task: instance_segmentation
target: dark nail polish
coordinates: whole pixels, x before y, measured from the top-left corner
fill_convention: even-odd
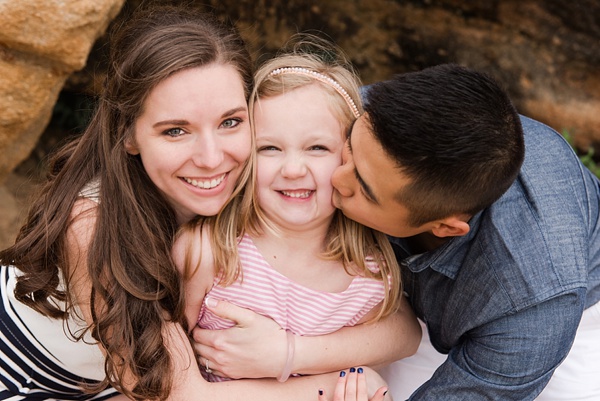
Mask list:
[[[387,390],[383,393],[384,397],[388,392]]]
[[[353,373],[357,370],[353,367],[352,368],[351,367],[349,371],[351,372],[349,373]]]
[[[363,373],[363,368],[359,367],[357,370],[357,372],[360,373],[358,374]]]
[[[323,395],[323,390],[321,389],[318,390],[319,394],[319,395]]]
[[[346,374],[346,372],[345,371],[341,371],[340,373],[340,377],[344,377]]]

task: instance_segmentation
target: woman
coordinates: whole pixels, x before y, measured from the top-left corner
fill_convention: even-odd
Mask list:
[[[211,385],[202,379],[184,329],[177,322],[183,322],[183,300],[180,278],[169,255],[176,229],[197,215],[226,215],[235,210],[237,193],[246,180],[251,142],[247,105],[253,79],[250,59],[238,34],[203,15],[180,8],[160,8],[141,12],[112,35],[111,54],[104,91],[94,115],[83,136],[64,147],[53,159],[50,175],[12,247],[0,253],[2,268],[2,343],[0,399],[107,399],[121,392],[130,399],[239,399],[241,394],[251,399],[314,399],[321,382],[294,379],[283,388],[273,381],[238,382],[234,385]],[[306,397],[306,387],[314,389],[314,397]],[[333,379],[323,384],[332,389]]]

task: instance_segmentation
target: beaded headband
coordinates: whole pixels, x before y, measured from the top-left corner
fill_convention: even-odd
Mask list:
[[[267,75],[270,77],[285,74],[295,74],[307,76],[324,83],[330,86],[340,94],[347,104],[355,117],[359,119],[360,115],[358,108],[352,98],[342,86],[335,80],[321,73],[300,67],[282,67],[274,70]]]

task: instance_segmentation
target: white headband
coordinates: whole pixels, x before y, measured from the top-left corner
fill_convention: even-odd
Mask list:
[[[360,114],[358,108],[352,98],[340,84],[332,78],[321,73],[300,67],[282,67],[274,70],[268,74],[269,77],[284,74],[296,74],[308,76],[330,86],[340,94],[351,110],[355,118],[359,118]]]

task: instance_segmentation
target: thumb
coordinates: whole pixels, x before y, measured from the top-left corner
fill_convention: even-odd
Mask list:
[[[250,322],[255,313],[245,308],[243,308],[224,300],[220,300],[210,296],[206,296],[204,300],[205,306],[218,316],[234,322],[239,327],[246,327]]]

